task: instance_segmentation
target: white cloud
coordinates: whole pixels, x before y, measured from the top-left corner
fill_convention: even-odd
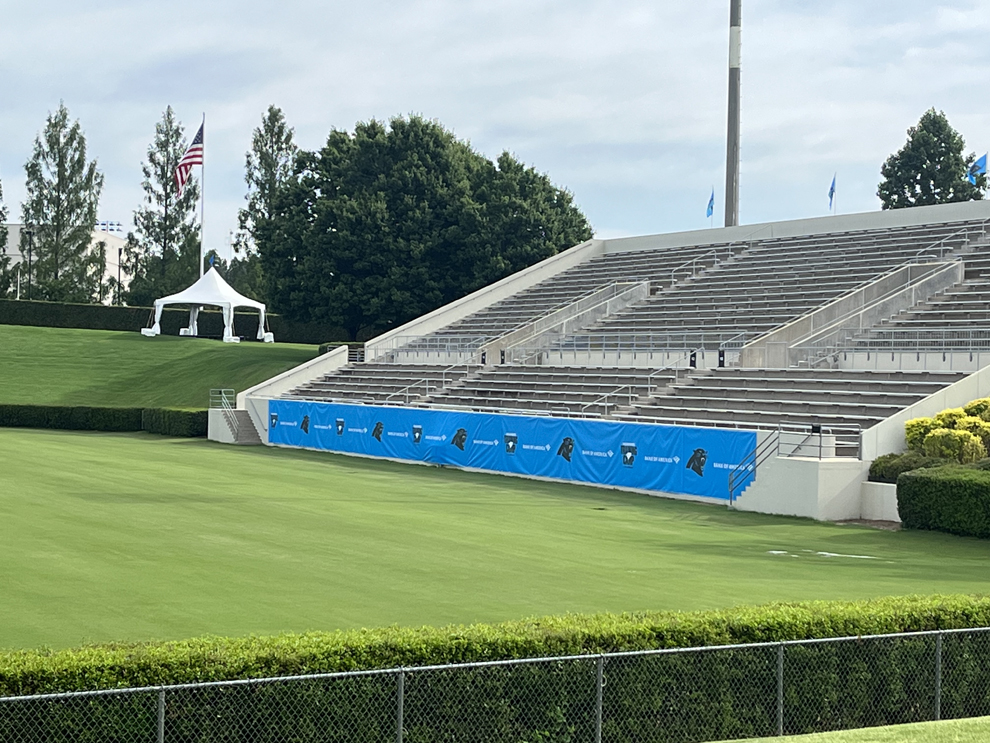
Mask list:
[[[331,127],[351,128],[356,121],[414,112],[438,119],[492,158],[505,148],[570,189],[602,234],[628,234],[707,227],[704,211],[712,184],[721,199],[724,158],[728,2],[709,0],[687,3],[521,0],[434,0],[350,3],[304,0],[195,3],[106,2],[86,3],[51,0],[6,9],[0,32],[0,66],[4,71],[4,106],[0,113],[0,176],[13,215],[23,194],[23,165],[46,114],[63,99],[87,132],[90,150],[107,176],[102,217],[127,221],[141,197],[139,166],[162,110],[171,104],[191,132],[207,112],[207,240],[213,247],[224,243],[243,199],[243,159],[252,131],[269,102],[282,106],[303,147],[319,147]],[[744,222],[824,214],[831,175],[838,171],[842,211],[875,209],[880,163],[904,142],[905,132],[929,106],[943,109],[974,150],[986,151],[990,117],[981,101],[990,69],[990,4],[986,0],[932,4],[920,0],[820,3],[809,0],[748,0],[744,8],[743,76],[742,215]]]

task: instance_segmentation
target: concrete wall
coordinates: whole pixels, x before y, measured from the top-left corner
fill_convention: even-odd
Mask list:
[[[696,246],[711,244],[741,243],[772,238],[804,236],[846,231],[906,227],[957,221],[990,219],[990,201],[973,201],[960,203],[871,212],[749,225],[604,240],[605,254],[645,249]]]
[[[400,327],[376,337],[365,344],[366,359],[370,361],[404,344],[411,337],[427,335],[568,269],[604,253],[603,241],[593,239],[573,247],[429,313]]]
[[[224,410],[217,408],[211,408],[208,412],[208,439],[210,440],[228,444],[235,444],[236,441],[224,416]]]
[[[838,520],[857,519],[861,517],[861,490],[868,474],[869,463],[854,459],[825,459],[794,457],[771,457],[758,468],[756,480],[735,500],[734,507],[740,510],[772,514],[798,516],[821,520]]]
[[[835,368],[844,369],[893,371],[900,370],[960,371],[975,372],[990,364],[990,351],[948,351],[944,352],[932,351],[855,351],[843,350],[833,355]]]
[[[862,501],[860,518],[870,520],[900,522],[897,504],[896,485],[885,483],[864,482],[862,486]]]
[[[912,418],[931,416],[947,408],[960,407],[977,398],[990,396],[990,367],[986,367],[972,374],[905,409],[867,430],[862,435],[861,459],[870,462],[883,454],[906,451],[906,443],[904,435],[904,423]]]

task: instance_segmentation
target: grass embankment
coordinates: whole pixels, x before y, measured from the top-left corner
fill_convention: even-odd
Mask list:
[[[0,325],[0,403],[129,407],[206,408],[210,388],[231,388],[240,391],[314,357],[317,346],[255,343],[225,344],[215,340],[161,336],[148,339],[137,333]]]
[[[983,743],[990,740],[990,718],[977,718],[913,724],[786,737],[755,739],[737,743]]]
[[[493,622],[535,615],[714,608],[779,601],[864,598],[923,593],[986,593],[990,542],[935,533],[893,532],[736,512],[720,508],[590,488],[280,449],[241,448],[136,434],[92,434],[0,429],[0,563],[3,567],[0,648],[67,647],[83,643],[382,626]]]

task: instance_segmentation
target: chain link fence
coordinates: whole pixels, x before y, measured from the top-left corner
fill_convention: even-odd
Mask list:
[[[368,671],[146,688],[0,698],[0,741],[7,743],[311,743],[363,742],[428,743],[472,741],[525,743],[660,742],[683,743],[793,734],[986,715],[990,714],[990,628],[639,652]]]

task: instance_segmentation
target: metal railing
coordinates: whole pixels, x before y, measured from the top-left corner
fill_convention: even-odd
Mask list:
[[[650,397],[661,385],[656,384],[656,378],[661,376],[668,377],[672,374],[676,382],[678,371],[690,370],[689,363],[692,355],[698,353],[701,349],[686,352],[673,363],[669,363],[647,375],[643,385],[638,383],[621,385],[591,402],[583,405],[580,410],[583,415],[589,408],[602,406],[605,408],[604,415],[609,416],[609,408],[619,407],[618,403],[612,403],[612,399],[627,399],[627,404],[631,407],[636,399],[643,395],[641,391],[645,386],[645,396]],[[666,387],[668,383],[664,382],[662,387]]]
[[[490,741],[577,741],[619,743],[650,741],[681,743],[787,735],[990,715],[990,628],[976,628],[805,640],[549,657],[110,690],[0,698],[0,738],[6,743],[120,743],[132,741],[146,743],[294,743]],[[771,559],[791,557],[783,550],[770,552]]]

